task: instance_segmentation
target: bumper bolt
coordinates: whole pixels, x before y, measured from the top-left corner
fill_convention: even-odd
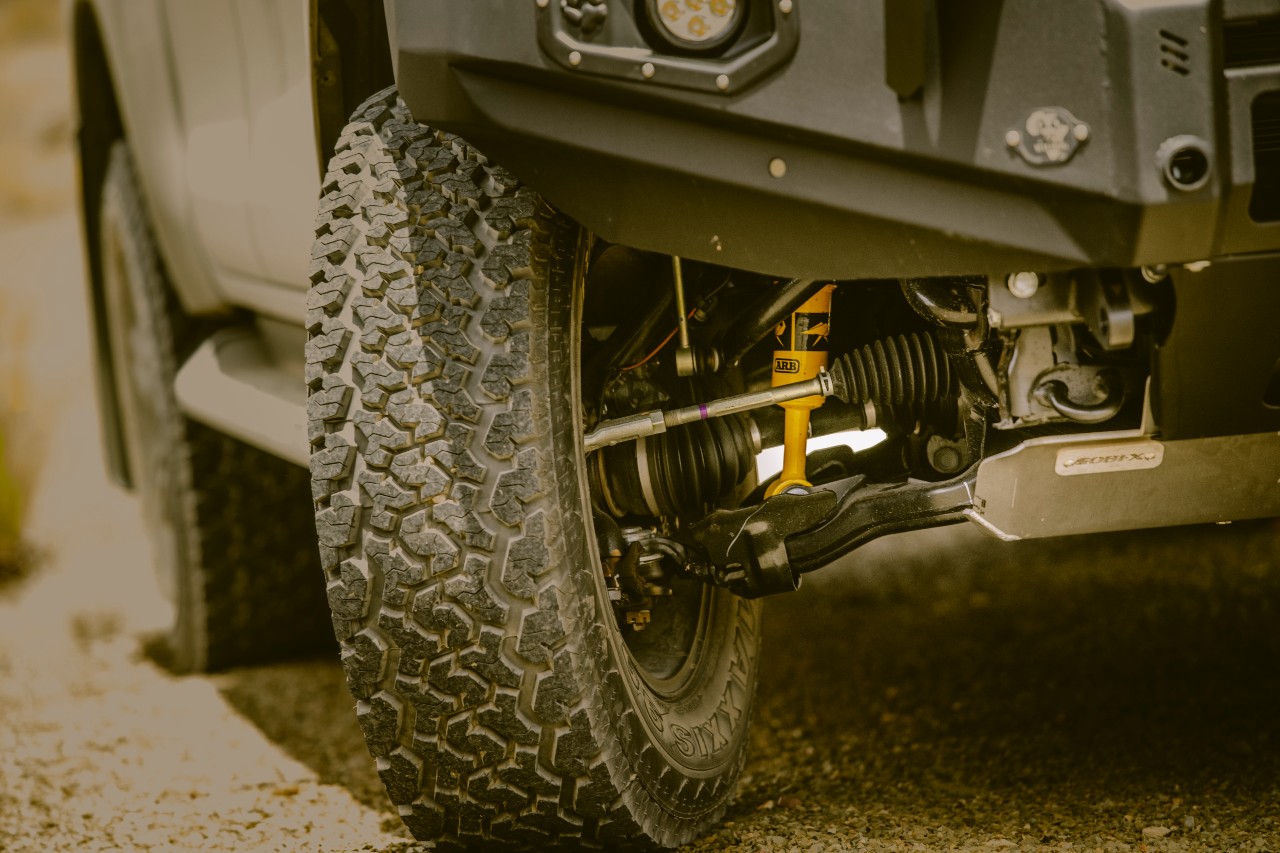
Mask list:
[[[1014,296],[1021,299],[1029,299],[1037,293],[1040,285],[1040,276],[1034,272],[1019,272],[1010,275],[1007,280],[1007,287]]]

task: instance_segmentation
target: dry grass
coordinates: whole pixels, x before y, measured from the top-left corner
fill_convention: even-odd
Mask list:
[[[0,464],[0,593],[32,573],[37,561],[35,551],[24,537],[23,526],[25,506],[24,497],[25,491],[18,477],[8,470],[4,464]],[[0,451],[5,451],[3,426],[0,426]]]
[[[59,213],[67,208],[74,198],[73,130],[69,69],[65,34],[58,0],[0,0],[0,114],[6,117],[0,128],[0,192],[0,221],[19,222]]]
[[[22,311],[0,304],[0,588],[26,575],[33,566],[33,556],[23,537],[27,498],[31,494],[42,456],[42,441],[30,414],[32,398],[24,356],[28,351],[28,325]]]
[[[71,152],[72,130],[68,69],[60,3],[55,0],[0,0],[0,114],[7,117],[0,129],[0,173],[0,227],[6,237],[4,266],[0,268],[0,588],[30,572],[34,560],[23,538],[24,523],[47,440],[36,413],[41,408],[38,391],[33,385],[30,300],[22,295],[40,279],[40,272],[15,263],[13,253],[21,232],[38,219],[65,211],[74,195],[74,163]]]
[[[8,471],[5,436],[6,430],[0,422],[0,583],[10,574],[21,531],[21,521],[23,513],[23,493],[14,476]]]

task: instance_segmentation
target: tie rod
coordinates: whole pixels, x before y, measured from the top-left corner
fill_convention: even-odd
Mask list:
[[[586,452],[648,436],[664,433],[671,427],[766,407],[814,395],[830,396],[837,395],[836,383],[828,372],[822,371],[813,379],[732,396],[669,411],[656,410],[604,421],[584,436],[584,446]]]

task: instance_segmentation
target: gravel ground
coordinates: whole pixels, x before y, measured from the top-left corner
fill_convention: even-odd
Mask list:
[[[722,828],[689,848],[698,851],[999,851],[1003,850],[1280,851],[1280,524],[1260,522],[1006,545],[960,527],[880,541],[767,607],[765,658],[751,758],[736,802]],[[0,150],[38,152],[37,191],[0,198],[0,318],[24,318],[25,344],[0,333],[0,359],[19,357],[31,395],[24,405],[29,440],[19,453],[42,462],[28,533],[47,558],[35,578],[0,595],[0,850],[412,850],[366,756],[336,660],[305,661],[177,679],[151,663],[142,650],[167,616],[150,575],[135,506],[103,480],[91,388],[76,220],[66,212],[71,184],[64,52],[54,43],[17,48],[0,45],[0,107],[19,119],[0,131]]]
[[[768,613],[762,705],[746,780],[730,825],[696,849],[977,850],[1003,847],[1100,850],[1273,850],[1280,845],[1280,631],[1280,523],[1266,522],[1006,545],[986,540],[975,530],[957,528],[881,541],[790,600],[778,600]]]

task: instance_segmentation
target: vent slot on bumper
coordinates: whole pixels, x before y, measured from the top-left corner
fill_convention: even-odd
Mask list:
[[[1253,101],[1251,110],[1253,162],[1255,177],[1249,208],[1250,218],[1257,222],[1267,222],[1280,220],[1280,91],[1271,91],[1258,95]]]

